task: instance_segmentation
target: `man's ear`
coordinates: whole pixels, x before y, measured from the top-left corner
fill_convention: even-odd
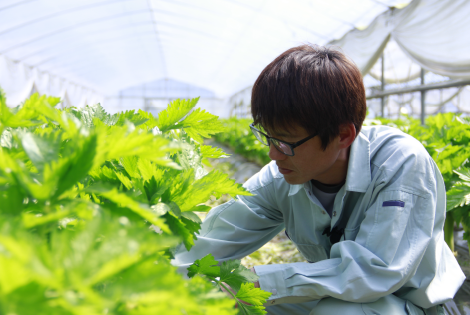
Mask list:
[[[353,123],[347,123],[349,124],[344,124],[340,126],[339,143],[340,147],[342,148],[346,148],[350,146],[352,144],[356,137],[356,129]]]

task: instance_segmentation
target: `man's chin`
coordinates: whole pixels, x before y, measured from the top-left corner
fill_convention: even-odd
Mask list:
[[[307,181],[301,179],[294,176],[284,175],[284,178],[287,183],[293,185],[299,184],[303,184]]]

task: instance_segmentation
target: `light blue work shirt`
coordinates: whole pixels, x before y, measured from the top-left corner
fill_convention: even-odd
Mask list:
[[[285,228],[292,241],[310,263],[296,263],[256,266],[260,287],[273,293],[266,304],[297,303],[329,297],[357,303],[369,303],[392,293],[425,309],[451,300],[465,279],[464,275],[455,258],[444,240],[443,228],[445,219],[446,197],[444,182],[437,166],[421,144],[415,139],[396,129],[384,126],[364,127],[351,146],[346,181],[336,196],[331,219],[318,200],[311,192],[310,182],[299,185],[289,185],[279,172],[275,162],[271,162],[243,185],[255,196],[241,196],[211,210],[204,221],[195,245],[188,253],[182,246],[172,262],[183,269],[198,259],[210,253],[218,260],[239,259],[258,249]],[[327,226],[333,228],[338,221],[346,228],[340,242],[332,245],[329,238],[322,234]]]

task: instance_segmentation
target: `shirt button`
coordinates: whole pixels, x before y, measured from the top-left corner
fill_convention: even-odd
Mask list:
[[[327,213],[324,211],[321,212],[325,215]]]
[[[273,295],[276,295],[277,294],[277,290],[276,289],[272,289],[271,291]]]
[[[336,211],[334,211],[333,214],[333,216],[336,216]]]

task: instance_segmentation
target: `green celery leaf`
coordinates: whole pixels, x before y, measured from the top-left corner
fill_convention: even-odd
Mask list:
[[[189,211],[195,206],[208,200],[212,194],[219,198],[223,194],[228,194],[234,197],[237,195],[253,195],[243,188],[242,185],[236,183],[225,174],[216,170],[213,170],[205,176],[195,181],[189,186],[185,187],[181,187],[182,189],[179,194],[175,194],[172,200],[179,205],[182,211]]]
[[[155,165],[153,165],[151,161],[147,159],[141,158],[139,158],[137,162],[137,168],[139,173],[142,177],[144,181],[150,181],[153,176],[158,172]]]
[[[43,185],[36,180],[22,162],[16,159],[14,154],[10,154],[5,150],[0,149],[0,174],[2,174],[10,186],[17,186],[21,193],[27,192],[23,197],[33,197],[42,200],[49,198],[54,187],[50,185]]]
[[[166,172],[164,177],[167,181],[168,188],[161,197],[163,202],[175,201],[181,208],[183,198],[177,197],[184,194],[189,190],[191,185],[194,181],[194,169],[191,169],[180,172],[173,170]]]
[[[121,157],[120,160],[121,166],[122,164],[124,168],[131,178],[139,178],[140,176],[139,170],[138,167],[138,157],[136,156],[127,156],[125,157]]]
[[[12,182],[7,185],[3,184],[0,184],[0,213],[5,214],[10,214],[17,215],[27,206],[23,203],[25,196],[24,190],[20,186],[15,184]],[[4,178],[0,177],[0,183]],[[4,181],[8,182],[7,180]]]
[[[135,113],[135,111],[133,110],[129,110],[119,114],[119,118],[117,122],[116,123],[117,126],[124,126],[126,121],[131,122],[134,126],[138,126],[148,121],[148,118],[147,118],[143,116],[139,114],[141,113]]]
[[[152,224],[159,227],[165,232],[170,233],[170,230],[163,220],[158,217],[147,205],[139,203],[131,197],[124,193],[118,192],[116,188],[112,187],[108,187],[104,185],[95,184],[84,189],[85,192],[92,193],[104,197],[114,203],[122,207],[128,208]]]
[[[185,142],[185,146],[177,153],[177,162],[181,165],[184,170],[188,170],[193,169],[195,173],[196,178],[200,178],[206,174],[207,172],[202,165],[202,156],[199,151],[199,146],[194,143],[187,137],[184,141],[188,140],[191,142]]]
[[[110,129],[96,128],[99,135],[100,156],[97,160],[98,166],[109,160],[118,159],[131,156],[137,156],[148,159],[157,164],[169,167],[179,168],[178,165],[168,158],[168,154],[176,151],[180,149],[182,145],[161,136],[154,136],[152,133],[137,129],[131,132],[125,127],[114,126]]]
[[[222,263],[220,267],[220,281],[227,283],[229,286],[237,291],[240,290],[243,283],[258,281],[259,277],[257,275],[245,267],[241,265],[241,260],[230,260]]]
[[[142,110],[140,110],[139,108],[138,113],[141,117],[148,119],[147,120],[142,126],[143,126],[149,130],[150,130],[158,126],[158,121],[150,112],[146,112]]]
[[[175,217],[179,218],[181,215],[181,211],[176,203],[172,202],[168,202],[170,203],[159,203],[151,207],[161,216],[165,214],[170,211],[172,212]]]
[[[461,168],[463,169],[455,170],[454,169],[454,173],[458,174],[461,180],[463,180],[467,182],[470,182],[470,168]]]
[[[38,135],[25,131],[18,131],[16,134],[21,143],[24,150],[30,159],[39,171],[42,171],[45,165],[49,163],[53,160],[59,159],[59,155],[62,141],[61,137],[61,133],[57,132],[53,132],[49,134]]]
[[[222,149],[217,147],[213,147],[209,145],[202,145],[201,148],[201,155],[205,158],[225,158],[230,156],[230,154],[225,153]]]
[[[196,212],[207,212],[212,209],[210,206],[204,205],[199,205],[195,207],[190,210],[189,212],[193,211]]]
[[[154,212],[160,216],[162,216],[166,214],[167,212],[171,211],[171,209],[169,205],[165,203],[158,203],[152,206],[151,207],[151,208]]]
[[[200,230],[200,225],[194,222],[183,217],[178,218],[170,211],[163,215],[163,217],[166,221],[167,225],[173,234],[181,236],[186,249],[189,251],[192,246],[194,246],[194,240],[197,240],[196,233]]]
[[[40,125],[44,123],[42,108],[51,108],[56,105],[55,101],[59,98],[48,98],[45,96],[40,97],[36,92],[20,106],[10,109],[6,106],[6,103],[0,103],[0,134],[4,127],[10,127],[14,128],[21,127],[32,127]],[[52,101],[52,104],[48,103]]]
[[[6,148],[11,149],[13,146],[13,137],[10,130],[6,129],[8,130],[4,130],[0,138],[0,146]]]
[[[194,218],[188,218],[185,216],[181,215],[180,219],[183,224],[184,224],[186,229],[190,232],[194,240],[197,240],[196,232],[197,234],[201,228],[201,224],[193,219]]]
[[[209,254],[204,257],[195,261],[192,265],[188,267],[188,277],[191,278],[195,276],[197,274],[208,276],[214,278],[221,276],[220,275],[220,267],[217,267],[218,263],[211,254]]]
[[[90,136],[77,142],[72,151],[67,154],[56,163],[46,164],[44,170],[44,183],[49,183],[49,185],[56,185],[54,195],[57,197],[67,190],[71,188],[79,181],[86,177],[87,173],[91,170],[94,164],[95,157],[97,150],[97,135],[90,135]]]
[[[185,211],[187,212],[182,212],[181,215],[183,217],[198,224],[201,224],[202,222],[198,215],[191,211]]]
[[[470,204],[470,186],[469,188],[470,183],[466,183],[466,184],[458,182],[446,193],[447,197],[447,202],[446,207],[448,212],[455,208],[464,206]]]
[[[150,198],[150,204],[154,204],[159,202],[161,198],[162,195],[167,191],[170,186],[171,185],[167,184],[161,180],[157,182],[153,176],[150,181],[146,183],[145,188],[147,194]]]
[[[2,253],[0,253],[0,264],[3,268],[0,268],[0,294],[6,296],[11,292],[31,282],[32,280],[31,270],[30,270],[22,264],[26,263],[30,259],[32,259],[34,254],[30,249],[29,245],[25,239],[18,239],[14,237],[6,235],[0,235],[0,245],[2,248]]]
[[[126,188],[126,189],[131,190],[133,187],[133,185],[131,181],[127,176],[120,172],[116,171],[113,172],[120,181]]]
[[[263,315],[267,313],[264,306],[260,306],[246,305],[240,302],[238,302],[239,312],[238,314],[247,315]]]
[[[186,116],[194,107],[198,103],[199,98],[188,100],[180,100],[178,99],[171,102],[166,109],[160,112],[158,116],[157,125],[160,131],[164,133],[170,130],[175,129],[180,129],[179,122],[182,118]]]
[[[237,298],[253,305],[254,306],[262,306],[271,295],[272,293],[264,291],[259,288],[255,288],[253,283],[243,283],[240,288],[236,295]]]
[[[30,228],[51,222],[55,222],[70,215],[74,212],[88,209],[88,206],[84,200],[77,199],[76,201],[72,202],[73,206],[68,205],[65,209],[63,208],[59,209],[55,212],[44,215],[38,216],[34,214],[29,212],[25,213],[22,213],[22,217],[23,223],[25,228]]]
[[[69,112],[79,119],[83,123],[90,128],[94,126],[94,119],[98,119],[106,124],[114,124],[117,119],[117,115],[112,116],[107,114],[104,109],[100,104],[97,104],[92,106],[87,105],[83,108],[79,109],[71,108],[67,110]]]
[[[218,133],[224,131],[225,129],[218,117],[198,108],[186,117],[181,123],[183,126],[184,130],[191,138],[200,143],[203,143],[203,138],[209,138],[213,135]]]

